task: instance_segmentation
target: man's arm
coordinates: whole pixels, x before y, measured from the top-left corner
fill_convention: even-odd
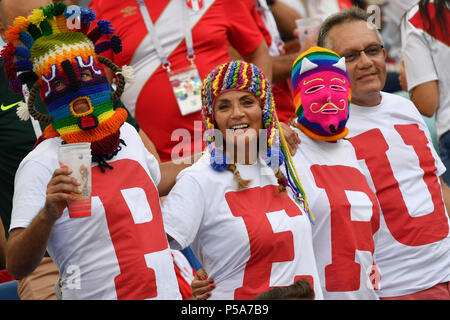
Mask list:
[[[6,259],[8,272],[17,280],[22,279],[34,271],[41,261],[45,253],[47,245],[54,222],[50,220],[42,210],[27,228],[18,228],[11,230],[7,244]]]
[[[272,62],[267,44],[265,40],[262,40],[259,46],[253,51],[247,55],[243,55],[243,59],[248,62],[252,63],[260,68],[261,68],[269,82],[272,82]]]
[[[415,87],[410,91],[410,96],[411,100],[415,105],[421,114],[428,117],[432,117],[435,113],[439,105],[439,92],[438,81],[436,80],[434,81],[426,82]]]
[[[55,170],[51,180],[47,185],[46,200],[44,207],[40,211],[27,228],[15,228],[10,232],[6,247],[6,265],[9,273],[16,279],[20,279],[25,277],[32,272],[37,267],[44,256],[53,226],[56,220],[61,216],[64,209],[67,205],[67,201],[76,200],[77,196],[70,193],[80,194],[79,182],[74,178],[69,176],[72,171],[68,168],[60,168]]]
[[[447,210],[447,214],[448,214],[450,218],[450,187],[446,184],[441,175],[440,180],[441,184],[441,188],[443,195],[444,203]]]
[[[317,41],[317,36],[309,36],[306,40],[303,46],[298,52],[287,53],[283,55],[272,57],[272,82],[275,83],[282,81],[288,80],[290,81],[292,69],[292,66],[294,62],[298,57],[301,53],[316,45]]]
[[[432,117],[436,111],[439,105],[439,91],[438,80],[431,81],[425,82],[416,86],[409,91],[410,98],[418,110],[421,114],[428,117]],[[408,84],[406,75],[405,66],[403,60],[399,74],[399,81],[401,86],[403,90],[408,92]]]
[[[302,18],[300,14],[294,9],[288,5],[282,2],[277,0],[278,1],[274,1],[273,5],[269,6],[269,7],[276,22],[278,28],[280,32],[284,37],[285,41],[293,40],[297,40],[297,36],[293,33],[296,28],[296,20]]]

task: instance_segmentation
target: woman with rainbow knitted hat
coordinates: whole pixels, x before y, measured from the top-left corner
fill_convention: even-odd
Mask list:
[[[18,113],[23,120],[31,116],[40,121],[49,123],[34,149],[24,159],[17,170],[7,258],[8,271],[17,279],[23,278],[35,268],[42,258],[46,249],[59,268],[62,299],[181,299],[172,258],[163,226],[157,186],[163,180],[157,159],[148,152],[135,128],[125,122],[128,113],[122,108],[113,109],[113,100],[120,98],[128,73],[126,68],[121,69],[99,54],[111,48],[115,53],[121,51],[121,43],[108,21],[100,20],[94,27],[95,14],[91,11],[58,3],[34,10],[29,17],[18,17],[7,32],[8,43],[2,52],[5,63],[5,70],[13,90],[19,91],[26,85],[32,86],[27,103],[20,107]],[[70,176],[70,168],[59,168],[58,151],[62,144],[90,143],[92,158],[92,191],[90,216],[74,218],[69,217],[67,206],[80,192],[80,182]],[[105,64],[115,72],[119,80],[116,91],[112,91],[100,63]],[[38,93],[48,107],[49,115],[40,114],[34,107],[34,100]],[[98,42],[103,35],[109,35],[110,39]]]
[[[312,246],[311,227],[309,219],[314,219],[308,208],[304,193],[291,162],[289,152],[279,127],[270,86],[261,70],[252,64],[241,61],[232,61],[218,66],[204,79],[202,92],[203,120],[208,150],[196,163],[179,174],[175,185],[163,203],[162,208],[165,228],[171,247],[178,249],[190,246],[209,276],[214,282],[212,291],[207,293],[211,299],[251,299],[274,286],[290,285],[300,278],[306,278],[314,289],[316,299],[322,298]],[[283,165],[288,174],[283,175],[280,169]]]
[[[293,162],[299,169],[299,176],[307,192],[309,205],[316,217],[316,223],[312,228],[314,249],[324,299],[378,299],[376,291],[380,275],[373,257],[375,246],[374,235],[379,228],[380,214],[378,202],[359,166],[354,150],[350,142],[345,140],[348,131],[346,125],[349,113],[349,102],[351,95],[350,83],[344,58],[340,58],[335,52],[319,47],[312,47],[297,58],[293,65],[291,77],[297,116],[296,129],[301,141],[297,152],[293,157]]]

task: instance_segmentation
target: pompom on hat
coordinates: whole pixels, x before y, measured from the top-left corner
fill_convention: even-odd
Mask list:
[[[261,70],[254,65],[241,60],[227,62],[218,66],[209,73],[204,80],[201,94],[202,96],[202,112],[206,143],[211,154],[211,166],[214,170],[221,171],[225,170],[228,166],[228,160],[223,151],[216,147],[215,138],[214,134],[217,129],[215,125],[214,112],[214,106],[216,99],[223,93],[230,90],[237,90],[251,93],[258,99],[262,112],[262,128],[266,130],[267,146],[267,152],[263,157],[267,165],[272,168],[278,168],[284,164],[286,166],[287,180],[285,183],[293,192],[295,201],[302,205],[313,223],[314,217],[307,206],[306,195],[301,185],[282,131],[280,127],[275,108],[275,104],[270,84]]]

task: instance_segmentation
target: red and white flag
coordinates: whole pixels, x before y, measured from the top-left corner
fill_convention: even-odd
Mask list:
[[[203,0],[186,0],[186,3],[189,8],[194,11],[198,11],[202,9],[203,7]]]

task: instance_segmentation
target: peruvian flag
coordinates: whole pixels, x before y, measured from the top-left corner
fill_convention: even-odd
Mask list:
[[[186,0],[186,3],[189,8],[194,11],[198,11],[202,9],[203,7],[203,0]]]

